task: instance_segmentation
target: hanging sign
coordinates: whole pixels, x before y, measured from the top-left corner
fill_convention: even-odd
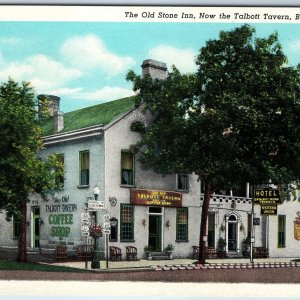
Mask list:
[[[297,212],[297,217],[295,218],[294,225],[294,237],[296,240],[300,240],[300,212]]]
[[[255,189],[254,192],[254,203],[257,204],[265,205],[276,204],[281,204],[279,189]]]
[[[91,211],[100,211],[104,209],[104,201],[89,200],[88,203],[88,209]]]
[[[269,205],[261,205],[261,215],[277,215],[277,204],[271,204]]]
[[[277,215],[277,205],[282,203],[281,202],[279,190],[280,189],[272,189],[266,188],[262,189],[254,189],[254,204],[258,204],[261,205],[261,214],[264,215]]]

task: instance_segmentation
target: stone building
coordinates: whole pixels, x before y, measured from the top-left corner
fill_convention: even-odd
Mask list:
[[[58,154],[64,165],[65,178],[56,178],[63,183],[63,189],[52,195],[46,200],[36,195],[32,195],[28,208],[28,248],[33,249],[54,249],[57,244],[66,244],[71,252],[78,245],[94,242],[82,229],[82,215],[94,200],[96,191],[97,200],[104,204],[104,210],[96,212],[89,212],[91,219],[100,224],[104,224],[104,215],[110,214],[111,232],[107,245],[120,247],[125,255],[125,246],[136,246],[139,260],[145,256],[145,245],[157,252],[163,252],[168,244],[173,244],[175,248],[173,253],[174,257],[192,257],[192,247],[199,244],[200,221],[203,192],[195,174],[179,174],[163,175],[142,168],[136,154],[132,152],[132,147],[141,137],[135,125],[140,124],[147,126],[151,120],[150,115],[143,113],[141,107],[137,107],[131,97],[93,106],[63,114],[60,110],[58,97],[50,96],[52,120],[45,126],[44,149],[40,156],[46,157],[52,153]],[[218,191],[212,196],[208,221],[207,243],[209,248],[217,249],[220,236],[226,240],[225,251],[232,256],[241,256],[243,252],[243,241],[251,236],[252,210],[252,202],[249,184],[240,190]],[[278,216],[261,216],[259,206],[254,205],[254,218],[257,223],[253,227],[255,239],[254,246],[268,248],[270,256],[275,257],[291,256],[296,257],[300,255],[299,241],[295,237],[293,229],[296,213],[299,209],[299,201],[293,201],[278,206]],[[1,237],[1,245],[17,247],[18,225],[15,221],[6,222],[3,211],[0,219]],[[162,79],[166,78],[166,64],[151,60],[145,60],[142,66],[144,76],[148,74]],[[100,251],[105,253],[105,237],[99,239]]]

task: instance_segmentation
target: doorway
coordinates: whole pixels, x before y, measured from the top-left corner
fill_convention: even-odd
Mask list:
[[[40,207],[32,207],[32,248],[39,248],[40,246]]]
[[[231,215],[228,219],[228,251],[237,251],[237,219],[235,215]]]
[[[149,232],[148,247],[153,251],[158,251],[158,252],[162,251],[162,209],[159,207],[149,207]]]

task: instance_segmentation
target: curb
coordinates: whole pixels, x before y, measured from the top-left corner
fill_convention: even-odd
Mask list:
[[[233,263],[225,264],[211,264],[182,265],[178,265],[170,266],[172,265],[158,266],[151,266],[151,270],[159,271],[164,270],[162,271],[184,270],[200,270],[198,269],[205,270],[233,270],[240,269],[238,270],[260,269],[268,269],[273,268],[271,269],[280,268],[291,268],[300,267],[300,262],[285,262],[283,263],[252,263],[244,264],[246,263],[232,264]]]

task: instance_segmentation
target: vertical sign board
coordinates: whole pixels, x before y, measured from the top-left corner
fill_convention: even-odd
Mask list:
[[[296,219],[295,217],[294,226],[294,237],[296,240],[300,240],[300,213],[298,210],[297,215]]]

